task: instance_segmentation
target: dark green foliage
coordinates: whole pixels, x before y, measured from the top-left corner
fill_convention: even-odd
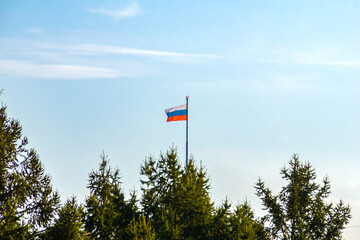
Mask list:
[[[156,235],[155,232],[148,221],[147,221],[145,216],[142,216],[138,218],[138,220],[133,219],[133,221],[131,225],[128,230],[129,231],[130,239],[133,240],[154,240],[156,239]]]
[[[159,161],[157,162],[151,157],[147,159],[141,169],[141,174],[145,179],[141,180],[143,195],[141,201],[144,214],[150,221],[159,239],[208,239],[210,230],[209,228],[211,221],[213,207],[209,195],[209,181],[203,168],[196,168],[192,159],[183,171],[177,156],[176,149],[172,148],[165,154],[161,154]]]
[[[58,213],[58,217],[55,221],[54,226],[48,228],[43,235],[41,239],[48,240],[54,240],[58,239],[67,240],[79,240],[85,238],[85,234],[83,230],[82,215],[83,217],[83,210],[77,203],[75,197],[70,198],[72,199],[67,200],[65,204],[59,209]]]
[[[257,220],[256,220],[253,212],[249,203],[249,202],[245,201],[245,202],[241,204],[236,206],[234,213],[230,217],[230,222],[231,230],[230,239],[243,239],[256,240],[254,239],[263,240],[270,239],[269,235],[265,232],[262,224]]]
[[[211,226],[211,231],[212,239],[217,240],[224,240],[231,239],[231,232],[232,232],[230,220],[231,215],[231,205],[228,199],[226,198],[221,205],[221,206],[216,209],[213,214],[213,218]]]
[[[178,214],[176,211],[176,205],[178,201],[178,194],[175,194],[179,188],[180,176],[182,172],[181,167],[178,161],[176,153],[173,148],[172,151],[168,151],[166,155],[162,154],[158,162],[155,161],[153,157],[148,158],[141,168],[140,173],[146,178],[142,180],[141,179],[143,195],[141,201],[144,214],[150,221],[157,234],[160,239],[179,239],[179,228],[177,223],[179,218]]]
[[[59,197],[57,193],[52,190],[50,177],[46,175],[43,167],[35,150],[27,148],[28,139],[22,136],[22,128],[19,121],[7,117],[6,111],[6,107],[2,106],[0,108],[0,239],[28,239],[35,238],[43,228],[49,225],[56,209],[59,203]]]
[[[290,161],[290,168],[283,168],[281,171],[282,176],[288,183],[278,195],[273,195],[270,189],[265,187],[264,181],[259,180],[256,185],[257,194],[261,199],[266,210],[268,210],[268,214],[264,217],[264,221],[269,224],[268,230],[274,239],[312,239],[316,240],[327,239],[341,239],[341,231],[349,221],[350,217],[350,206],[344,205],[342,201],[336,204],[330,203],[326,200],[330,193],[330,185],[328,177],[323,178],[323,185],[320,185],[315,182],[316,176],[315,172],[309,163],[300,163],[297,155],[294,155]]]
[[[246,201],[236,206],[234,212],[231,211],[231,205],[227,199],[226,199],[219,208],[215,211],[212,225],[211,229],[212,233],[212,239],[216,240],[227,239],[234,239],[263,240],[270,239],[264,230],[263,225],[256,219],[249,203]]]
[[[209,180],[203,167],[196,168],[192,159],[191,159],[185,169],[181,176],[178,194],[178,207],[177,209],[180,217],[179,221],[179,225],[181,228],[181,235],[183,239],[209,239],[210,235],[210,229],[209,229],[212,218],[213,205],[210,198],[209,193],[210,187]]]
[[[136,197],[134,193],[130,200],[126,201],[123,193],[120,188],[120,178],[118,169],[112,170],[108,164],[107,156],[104,153],[100,156],[102,160],[100,164],[99,171],[92,171],[89,175],[89,183],[88,187],[90,190],[90,195],[86,200],[85,208],[86,208],[84,221],[86,230],[93,239],[129,239],[130,237],[127,230],[133,218],[137,217]]]

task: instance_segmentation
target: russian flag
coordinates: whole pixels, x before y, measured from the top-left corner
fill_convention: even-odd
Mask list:
[[[187,106],[186,104],[184,105],[178,106],[166,109],[165,110],[165,114],[166,112],[168,119],[167,117],[167,122],[174,121],[180,121],[187,120]]]

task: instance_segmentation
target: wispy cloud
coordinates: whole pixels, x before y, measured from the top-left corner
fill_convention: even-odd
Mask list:
[[[132,2],[131,4],[122,9],[116,10],[112,10],[105,8],[91,8],[89,7],[85,9],[89,12],[96,13],[100,13],[119,19],[136,16],[142,13],[137,2]]]
[[[19,77],[34,78],[61,79],[69,79],[73,80],[80,79],[112,78],[118,77],[122,75],[120,71],[112,69],[86,66],[74,65],[47,64],[36,64],[28,62],[15,60],[0,59],[0,73],[3,74]]]
[[[105,78],[130,77],[134,77],[145,74],[149,75],[159,71],[157,61],[167,62],[194,63],[200,63],[206,61],[212,61],[220,58],[222,56],[206,54],[198,54],[164,51],[130,48],[108,45],[84,44],[65,44],[29,41],[16,39],[0,39],[0,44],[9,47],[3,51],[0,60],[0,74],[11,76],[29,78],[68,79],[84,79]],[[145,58],[150,58],[155,61],[155,65],[150,61]]]
[[[20,54],[24,53],[35,56],[50,56],[53,58],[57,56],[62,56],[87,55],[91,56],[108,55],[123,55],[153,58],[160,61],[177,62],[194,62],[209,61],[223,59],[223,56],[214,54],[198,53],[188,53],[172,51],[167,51],[147,49],[125,47],[112,45],[90,44],[85,43],[81,44],[65,44],[50,42],[45,42],[25,41],[17,39],[4,39],[0,38],[0,44],[9,46],[6,51],[11,57],[15,51]]]
[[[118,55],[130,55],[146,57],[151,57],[164,59],[170,61],[182,61],[186,62],[204,60],[212,60],[221,59],[222,57],[218,55],[206,54],[199,54],[185,53],[164,51],[150,50],[133,48],[119,47],[115,46],[97,45],[90,44],[72,45],[63,45],[45,44],[41,44],[41,48],[56,50],[60,50],[65,51],[72,54],[89,55],[109,54]]]

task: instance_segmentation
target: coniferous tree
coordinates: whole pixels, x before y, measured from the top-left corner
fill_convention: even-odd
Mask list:
[[[268,230],[271,235],[274,239],[297,239],[302,240],[341,239],[341,233],[350,218],[350,207],[340,200],[336,205],[325,200],[330,195],[330,186],[329,179],[325,177],[322,185],[315,183],[316,176],[315,171],[309,163],[301,163],[295,154],[289,162],[290,166],[289,168],[284,167],[281,171],[282,177],[289,182],[283,187],[281,191],[278,195],[274,195],[270,189],[266,187],[263,181],[259,179],[255,187],[258,195],[261,199],[266,210],[268,210],[268,214],[264,217],[264,221],[269,225]]]
[[[178,195],[176,193],[179,187],[180,177],[182,173],[181,166],[180,166],[175,148],[171,148],[166,154],[161,154],[159,161],[157,161],[151,156],[147,159],[146,159],[144,164],[141,168],[140,173],[146,178],[141,180],[143,195],[141,201],[141,203],[144,215],[149,219],[156,232],[158,238],[163,239],[179,239],[179,227],[177,223],[179,218],[176,208],[177,200]]]
[[[268,235],[265,231],[263,226],[260,220],[256,219],[254,214],[248,201],[245,201],[241,204],[236,205],[234,211],[231,211],[231,205],[228,199],[226,199],[219,208],[217,208],[214,214],[213,221],[211,229],[212,233],[212,239],[216,240],[227,239],[236,239],[240,240],[244,239],[249,240],[263,240],[270,239]]]
[[[208,239],[213,206],[210,200],[209,193],[209,181],[203,168],[199,168],[195,167],[193,160],[190,160],[188,165],[182,170],[178,158],[177,153],[175,148],[171,148],[166,154],[161,154],[160,159],[156,162],[153,157],[147,159],[141,169],[141,175],[146,178],[141,180],[143,193],[141,201],[144,214],[150,221],[159,239]]]
[[[136,192],[132,192],[129,200],[125,200],[125,197],[123,193],[119,190],[115,190],[113,198],[114,210],[116,212],[116,216],[113,224],[116,226],[115,231],[115,239],[130,239],[130,236],[128,232],[128,228],[130,227],[131,222],[139,216],[137,204],[137,197],[135,193]]]
[[[120,188],[121,181],[120,183],[119,169],[112,170],[106,156],[104,153],[100,156],[101,160],[99,171],[92,171],[89,175],[89,183],[88,187],[90,190],[90,196],[86,199],[85,208],[85,216],[84,221],[86,230],[93,239],[99,239],[103,240],[108,239],[130,239],[126,229],[130,226],[131,220],[137,216],[136,197],[134,193],[129,201],[126,201],[123,193]]]
[[[67,200],[65,204],[58,210],[58,217],[55,221],[55,224],[47,229],[41,238],[45,240],[54,240],[58,239],[67,240],[74,240],[87,239],[85,233],[83,229],[83,225],[82,221],[83,211],[82,207],[78,204],[75,197],[71,197],[73,198]]]
[[[28,139],[22,136],[22,128],[18,120],[7,117],[5,105],[0,107],[0,239],[31,239],[36,237],[42,230],[50,224],[59,203],[59,196],[52,189],[50,176],[46,174],[39,158],[35,150],[27,148]]]
[[[177,193],[178,199],[179,224],[181,228],[181,235],[183,239],[210,239],[210,226],[212,219],[213,204],[211,201],[209,193],[210,187],[209,179],[206,174],[205,170],[202,166],[199,168],[195,167],[194,162],[191,158],[181,176],[180,181],[179,189]]]
[[[231,209],[231,205],[228,199],[229,198],[226,198],[219,207],[214,210],[213,217],[211,225],[211,235],[213,240],[224,240],[231,239],[231,231],[232,233],[230,218],[232,216]]]
[[[142,216],[137,219],[137,220],[134,218],[128,230],[129,231],[130,239],[133,240],[154,240],[156,239],[156,235],[155,232],[151,226],[151,224],[147,221],[145,216]]]
[[[255,219],[255,216],[248,201],[245,201],[241,204],[237,205],[235,209],[233,214],[231,214],[229,219],[231,228],[230,237],[229,239],[237,239],[258,240],[263,240],[270,239],[269,235],[264,229],[263,225],[259,220]]]

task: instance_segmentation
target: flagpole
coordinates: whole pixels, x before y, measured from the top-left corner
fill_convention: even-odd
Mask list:
[[[188,164],[188,102],[189,96],[186,96],[186,167]]]

